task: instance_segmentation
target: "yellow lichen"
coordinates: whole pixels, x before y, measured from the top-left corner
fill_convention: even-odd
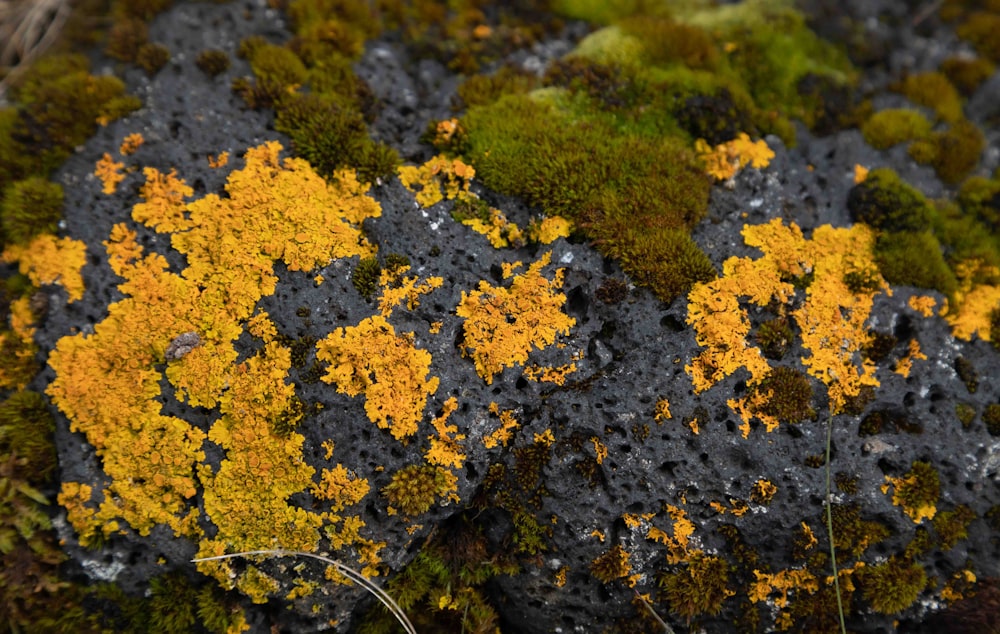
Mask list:
[[[768,505],[776,494],[778,489],[772,482],[764,479],[758,479],[752,487],[750,498],[755,503],[763,505]]]
[[[603,462],[608,456],[608,447],[595,436],[594,436],[589,439],[594,447],[597,464],[603,464]]]
[[[124,138],[122,143],[120,146],[119,151],[124,157],[135,153],[144,142],[143,136],[139,133],[131,133]]]
[[[803,569],[788,569],[772,574],[754,570],[753,573],[756,579],[751,585],[747,597],[754,603],[771,600],[773,594],[778,593],[773,599],[775,605],[779,608],[784,608],[788,606],[790,592],[801,591],[813,594],[819,589],[818,580],[810,571]]]
[[[512,246],[523,246],[524,239],[521,229],[514,223],[508,220],[503,212],[498,209],[490,207],[488,210],[489,216],[488,220],[475,217],[463,219],[461,223],[476,232],[486,236],[491,245],[496,249]],[[473,196],[473,194],[464,192],[459,196]]]
[[[665,420],[673,419],[670,410],[670,406],[669,402],[665,397],[657,401],[654,415],[654,419],[659,425]]]
[[[537,220],[533,220],[528,227],[527,233],[530,240],[541,244],[549,244],[560,238],[568,238],[572,230],[572,223],[567,219],[561,216],[547,216]]]
[[[114,161],[112,157],[109,153],[104,153],[101,158],[96,162],[94,174],[102,183],[102,192],[107,195],[113,194],[119,183],[126,177],[122,171],[125,168],[124,163]]]
[[[499,428],[483,437],[483,444],[488,449],[492,449],[499,445],[506,447],[510,440],[514,431],[520,426],[515,418],[513,410],[499,410],[499,406],[494,402],[490,402],[489,411],[493,414],[499,417],[501,424]]]
[[[363,478],[359,478],[343,466],[338,464],[332,469],[323,469],[321,476],[321,481],[310,488],[317,498],[332,502],[331,511],[337,513],[347,506],[359,503],[367,494],[370,489],[368,481]]]
[[[977,277],[995,278],[1000,275],[1000,271],[995,267],[985,265],[978,261],[968,261],[960,264],[957,268],[956,273],[960,283],[959,288],[954,297],[954,304],[946,302],[940,313],[951,326],[953,335],[957,338],[968,341],[975,335],[986,341],[990,341],[990,314],[1000,306],[1000,285],[982,284],[974,283]]]
[[[10,263],[17,262],[21,273],[27,276],[34,285],[58,284],[66,290],[69,303],[82,299],[85,288],[81,271],[86,262],[86,246],[84,242],[66,237],[58,238],[51,234],[41,234],[32,239],[27,245],[9,244],[0,257],[2,261]]]
[[[907,302],[909,307],[924,317],[932,317],[936,306],[936,299],[930,296],[926,296],[912,295]]]
[[[912,367],[913,360],[926,360],[927,356],[920,349],[919,343],[915,338],[909,342],[909,346],[907,355],[899,359],[894,368],[894,371],[904,377],[908,377]]]
[[[397,335],[392,325],[381,314],[363,319],[357,326],[336,329],[317,344],[317,359],[331,364],[322,378],[325,382],[336,385],[339,392],[353,396],[365,394],[365,409],[369,419],[381,428],[390,430],[394,438],[403,439],[415,434],[428,398],[437,390],[439,381],[437,377],[428,378],[431,356],[428,352],[414,347],[411,336]]]
[[[853,181],[855,185],[862,183],[867,179],[868,174],[870,170],[866,167],[859,164],[855,164],[853,172]]]
[[[442,286],[444,280],[440,277],[431,277],[418,285],[416,276],[406,277],[402,275],[411,267],[405,266],[389,271],[382,271],[380,279],[380,285],[382,289],[379,301],[379,308],[382,316],[388,318],[392,311],[405,300],[407,310],[412,310],[418,306],[420,296]]]
[[[524,368],[524,377],[529,380],[539,382],[548,382],[560,386],[564,385],[569,375],[576,371],[577,367],[575,363],[571,363],[555,367],[549,366],[529,365]]]
[[[514,277],[509,287],[495,287],[484,281],[479,282],[478,290],[464,293],[455,313],[465,319],[462,352],[473,359],[478,374],[488,384],[492,383],[494,375],[515,364],[525,364],[532,348],[541,349],[555,342],[556,335],[567,334],[576,321],[560,310],[566,299],[564,294],[555,290],[562,285],[562,270],[558,268],[551,281],[542,276],[541,269],[550,262],[551,253],[546,253],[523,274]],[[504,277],[511,278],[515,265],[505,266]]]
[[[691,538],[695,530],[695,526],[682,509],[668,504],[665,508],[672,520],[672,535],[665,531],[651,524],[645,538],[661,543],[667,547],[667,562],[671,564],[678,564],[700,551],[691,547]]]
[[[217,155],[208,155],[208,163],[210,168],[217,169],[224,167],[228,164],[230,154],[226,150]]]
[[[752,141],[746,133],[740,133],[736,138],[724,143],[712,147],[703,139],[698,139],[695,144],[695,150],[699,158],[704,162],[706,173],[721,181],[728,180],[735,176],[738,171],[749,165],[757,169],[765,168],[774,157],[774,153],[763,140]]]
[[[463,434],[458,434],[457,426],[446,424],[447,419],[458,407],[457,398],[451,397],[444,404],[442,414],[431,421],[436,432],[436,436],[429,436],[430,446],[426,453],[425,457],[428,463],[444,467],[461,469],[464,463],[466,456],[459,443],[467,437]]]
[[[874,233],[861,223],[845,230],[824,225],[816,229],[811,240],[805,240],[800,229],[793,223],[788,226],[776,219],[766,224],[743,227],[745,243],[761,249],[763,256],[755,259],[731,257],[723,264],[723,276],[710,282],[697,284],[689,294],[688,323],[694,326],[698,343],[706,348],[686,368],[692,379],[696,392],[702,392],[742,367],[750,372],[749,385],[759,384],[772,370],[759,349],[749,343],[750,321],[740,302],[745,301],[758,306],[790,303],[796,289],[786,280],[811,275],[804,302],[791,313],[802,333],[802,344],[808,354],[802,360],[809,374],[826,383],[833,413],[841,411],[849,398],[857,396],[864,387],[878,385],[873,364],[866,360],[859,363],[860,353],[870,336],[865,327],[876,293],[881,290],[889,292],[888,286],[878,274],[873,252]],[[844,279],[854,271],[877,276],[874,288],[852,291]],[[743,414],[745,425],[749,416],[760,414],[748,402],[734,399],[730,404]]]
[[[398,175],[403,185],[415,195],[418,203],[423,207],[429,207],[445,199],[454,199],[462,192],[468,192],[470,183],[475,174],[474,168],[459,159],[450,159],[442,154],[432,158],[420,166],[401,166],[398,170]]]
[[[213,194],[185,203],[193,192],[179,177],[147,168],[141,201],[133,210],[133,218],[171,236],[172,245],[185,256],[188,267],[180,273],[170,272],[164,256],[144,253],[133,231],[123,224],[115,225],[105,245],[111,270],[124,279],[118,288],[125,298],[108,306],[108,316],[87,333],[62,338],[49,358],[57,376],[47,390],[54,404],[68,416],[71,430],[83,433],[101,461],[109,483],[99,496],[84,484],[67,483],[60,500],[70,508],[69,519],[87,544],[97,533],[117,530],[122,520],[143,535],[162,523],[179,535],[198,537],[203,519],[214,525],[213,538],[200,541],[199,555],[213,556],[235,551],[283,547],[295,550],[315,550],[323,525],[334,549],[351,544],[370,572],[380,545],[360,537],[361,520],[328,513],[316,513],[288,504],[290,496],[312,488],[330,498],[332,510],[357,502],[363,485],[342,482],[336,471],[324,476],[322,489],[313,482],[314,470],[302,460],[302,436],[292,431],[303,414],[287,378],[291,352],[277,342],[275,327],[263,312],[251,317],[258,300],[274,290],[273,264],[278,258],[297,271],[325,264],[335,257],[371,254],[358,228],[363,217],[378,214],[378,207],[349,177],[329,186],[301,160],[278,161],[280,146],[274,143],[248,150],[244,169],[229,174],[226,198]],[[161,414],[160,388],[165,360],[167,377],[179,399],[220,412],[207,433],[183,420]],[[199,569],[227,587],[239,586],[257,602],[276,586],[252,567],[238,577],[227,562],[200,562]],[[237,365],[234,343],[245,327],[265,341],[264,348]],[[204,462],[206,439],[223,449],[224,457],[215,469]],[[195,346],[167,359],[166,351],[181,335],[194,338]],[[205,518],[191,504],[200,484],[203,491]]]

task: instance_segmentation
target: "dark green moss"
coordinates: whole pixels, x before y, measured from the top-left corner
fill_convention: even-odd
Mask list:
[[[983,421],[986,426],[987,430],[991,436],[1000,436],[1000,404],[994,404],[996,403],[987,405],[983,412],[982,417]]]
[[[634,106],[639,96],[637,86],[621,68],[612,65],[599,63],[580,57],[568,57],[553,63],[547,71],[542,83],[547,86],[556,86],[565,88],[572,92],[584,94],[605,108],[616,109]],[[523,86],[522,93],[527,87],[523,79],[512,88],[516,89]],[[508,93],[498,93],[489,103]]]
[[[916,156],[913,158],[919,162],[928,162],[933,166],[939,178],[949,184],[957,184],[975,168],[985,147],[985,139],[981,130],[973,122],[963,119],[956,122],[945,131],[932,133],[931,138],[935,148],[930,161],[922,161]]]
[[[871,171],[865,180],[852,188],[848,194],[847,206],[853,221],[862,222],[882,231],[893,232],[912,232],[923,231],[929,227],[932,211],[924,195],[919,191],[900,179],[897,173],[889,168],[879,168]]]
[[[913,434],[919,434],[923,432],[923,427],[919,420],[910,420],[904,412],[885,409],[879,409],[868,414],[863,418],[859,426],[858,434],[863,437],[886,433],[894,433],[901,432]]]
[[[804,460],[804,465],[810,468],[818,469],[825,466],[825,458],[824,454],[814,454],[812,455],[808,455]]]
[[[893,87],[915,103],[933,109],[940,119],[950,123],[955,123],[963,118],[961,97],[956,89],[944,74],[937,72],[926,72],[910,75]]]
[[[433,465],[423,464],[413,464],[405,467],[396,472],[392,477],[391,482],[382,489],[383,494],[391,506],[404,515],[410,517],[421,515],[430,509],[440,495],[448,489],[448,483],[445,471],[441,468]]]
[[[945,59],[941,65],[941,70],[964,96],[970,96],[987,79],[993,74],[996,68],[994,64],[985,58],[980,57],[970,58],[956,56]]]
[[[169,49],[164,45],[157,43],[149,43],[147,42],[139,47],[136,57],[135,62],[139,67],[146,71],[147,75],[151,77],[160,71],[170,60],[170,56]]]
[[[148,40],[148,28],[145,19],[136,17],[122,16],[114,21],[108,32],[105,53],[112,58],[125,62],[136,62],[139,50]]]
[[[879,235],[876,242],[875,253],[879,268],[883,276],[889,283],[937,290],[948,296],[953,295],[957,288],[957,282],[943,255],[941,245],[931,231],[913,232],[903,231]]]
[[[784,366],[778,366],[773,369],[763,381],[752,388],[753,392],[761,394],[771,393],[770,397],[759,410],[763,415],[772,416],[785,423],[795,423],[814,417],[816,413],[811,404],[813,394],[812,385],[809,377],[799,370]]]
[[[987,178],[979,176],[972,176],[964,181],[960,187],[957,200],[963,212],[972,216],[988,227],[991,232],[1000,231],[1000,180]]]
[[[787,317],[781,316],[761,323],[756,332],[756,341],[764,356],[772,360],[780,360],[788,350],[795,337],[791,324]]]
[[[352,284],[361,296],[370,301],[373,299],[378,288],[381,271],[381,266],[376,256],[370,256],[360,260],[352,273],[351,280]]]
[[[997,34],[1000,30],[1000,13],[985,11],[976,11],[971,13],[965,21],[957,27],[956,34],[961,38],[969,41],[980,55],[996,63],[1000,63],[1000,38],[997,38]]]
[[[200,52],[195,61],[196,66],[204,73],[210,77],[214,77],[224,72],[229,69],[231,63],[229,57],[224,51],[217,49],[207,49]]]
[[[698,26],[677,21],[668,16],[652,15],[639,15],[623,19],[617,26],[626,34],[637,38],[642,46],[642,57],[647,64],[662,66],[681,64],[688,68],[712,71],[717,67],[722,57],[722,52],[709,32]]]
[[[877,364],[889,357],[895,347],[898,343],[898,339],[893,334],[874,331],[862,351],[865,358]]]
[[[968,404],[964,403],[956,403],[955,408],[956,415],[963,427],[963,428],[968,429],[971,425],[975,418],[976,414],[975,408]]]
[[[612,277],[606,277],[598,289],[595,292],[595,297],[603,303],[612,305],[617,304],[625,300],[628,296],[628,286],[626,282],[620,279]]]
[[[0,404],[0,455],[13,455],[24,472],[30,474],[34,481],[45,482],[54,473],[57,463],[55,448],[52,437],[55,430],[55,424],[43,396],[35,392],[25,390],[14,393]]]
[[[838,490],[849,495],[853,495],[857,493],[859,489],[858,485],[859,477],[856,475],[849,474],[844,472],[839,472],[835,474],[834,480]]]
[[[917,563],[893,557],[884,563],[864,568],[859,573],[863,596],[875,611],[885,614],[897,614],[912,605],[927,584],[927,576],[922,566]]]
[[[677,104],[672,112],[680,126],[695,139],[701,138],[713,146],[727,142],[735,138],[742,132],[754,135],[758,131],[754,119],[754,106],[748,97],[743,99],[738,97],[726,86],[709,93],[688,95],[680,94],[675,97]]]
[[[659,598],[667,604],[671,612],[683,618],[689,623],[693,618],[704,614],[715,615],[721,611],[723,603],[728,596],[729,564],[721,558],[700,553],[691,557],[685,566],[679,570],[663,573],[658,576]]]
[[[976,393],[979,385],[979,376],[974,364],[963,356],[959,356],[955,358],[954,367],[959,378],[964,384],[970,394]]]
[[[834,545],[838,552],[838,561],[860,557],[868,548],[890,537],[891,533],[888,528],[879,522],[862,519],[860,506],[856,504],[834,504],[831,510],[834,540]],[[822,519],[822,525],[826,524],[825,515]]]
[[[926,137],[931,131],[931,122],[918,111],[910,109],[886,109],[873,114],[865,123],[861,129],[866,142],[874,148],[883,150],[904,142]]]
[[[975,512],[966,505],[958,505],[954,510],[937,513],[932,522],[942,550],[949,550],[954,547],[957,542],[968,537],[967,530],[969,524],[977,518]]]
[[[55,233],[58,229],[58,223],[62,216],[63,192],[62,186],[39,177],[33,177],[10,184],[4,191],[0,211],[0,236],[5,243],[27,244],[35,236],[46,233]]]
[[[873,387],[869,386],[865,386],[860,389],[858,394],[853,396],[845,396],[845,401],[842,412],[852,416],[857,416],[863,413],[865,409],[875,398],[875,391]]]

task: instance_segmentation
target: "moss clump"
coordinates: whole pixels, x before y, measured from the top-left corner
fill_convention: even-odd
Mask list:
[[[925,518],[933,518],[936,513],[936,505],[940,495],[941,488],[939,474],[930,463],[919,461],[912,462],[911,470],[901,477],[886,476],[887,484],[883,486],[887,492],[890,485],[895,489],[892,496],[893,505],[901,506],[906,514],[917,524]]]
[[[59,185],[38,176],[12,183],[4,190],[0,205],[0,238],[5,243],[28,244],[35,236],[45,233],[55,233],[58,229],[58,223],[62,215],[63,197],[63,188]]]
[[[18,391],[0,404],[0,455],[13,455],[26,473],[32,474],[32,478],[39,482],[45,482],[54,471],[57,465],[56,454],[52,439],[55,428],[55,424],[42,395],[32,391]]]
[[[959,182],[974,169],[985,146],[984,135],[974,123],[963,119],[950,126],[947,130],[932,133],[928,139],[914,141],[909,148],[910,156],[918,162],[932,165],[939,178],[949,184],[955,184]]]
[[[107,37],[107,44],[104,50],[108,56],[123,62],[134,62],[137,58],[138,52],[141,46],[148,42],[148,27],[145,20],[137,17],[121,16],[116,19],[109,29]]]
[[[967,530],[968,526],[977,516],[972,509],[964,505],[959,505],[953,510],[940,513],[933,520],[934,531],[937,535],[941,549],[949,550],[959,541],[968,538]]]
[[[890,530],[881,523],[862,519],[860,506],[856,504],[839,504],[833,506],[831,510],[833,522],[834,545],[838,552],[838,560],[842,557],[847,559],[860,557],[868,548],[890,537]],[[824,515],[822,523],[827,523]]]
[[[877,149],[884,150],[901,143],[924,137],[930,133],[932,125],[930,121],[919,111],[911,109],[886,109],[873,114],[862,126],[862,133],[867,143]]]
[[[959,378],[964,384],[970,394],[976,393],[978,388],[979,380],[978,372],[972,362],[962,356],[955,358],[954,367]]]
[[[1000,404],[990,404],[986,406],[982,416],[983,421],[986,426],[987,430],[991,436],[1000,436]]]
[[[962,212],[970,215],[985,225],[991,234],[1000,231],[1000,179],[992,179],[979,176],[972,176],[964,181],[959,190],[957,199]]]
[[[944,258],[941,246],[934,234],[929,231],[920,232],[894,232],[880,235],[876,243],[875,251],[879,269],[886,280],[891,284],[904,285],[937,290],[946,295],[953,295],[957,288],[957,283],[955,277]]]
[[[897,614],[914,603],[921,592],[927,585],[927,576],[922,566],[912,561],[908,562],[894,556],[884,563],[862,569],[859,573],[863,595],[875,611],[885,614]]]
[[[816,412],[811,406],[813,391],[811,382],[808,376],[799,370],[784,366],[777,366],[769,373],[766,378],[753,388],[757,393],[771,395],[758,409],[761,414],[777,418],[780,422],[795,423],[815,416]]]
[[[136,56],[135,63],[141,68],[146,71],[147,75],[151,77],[160,71],[168,62],[170,58],[169,50],[166,46],[156,43],[144,43],[139,49]]]
[[[975,92],[980,85],[993,74],[996,68],[994,63],[982,57],[969,58],[956,56],[945,59],[941,65],[941,70],[964,96],[968,96]]]
[[[382,489],[382,493],[390,503],[390,510],[395,510],[409,517],[414,517],[428,511],[438,498],[451,488],[447,471],[437,466],[423,464],[407,466],[394,474],[390,483]]]
[[[722,558],[699,553],[692,556],[685,567],[678,571],[661,574],[658,579],[659,591],[659,598],[670,606],[671,611],[690,622],[692,618],[704,614],[714,615],[719,613],[726,598],[735,593],[728,589],[729,575],[729,564]]]
[[[967,18],[956,30],[956,34],[961,38],[969,41],[980,55],[996,63],[1000,63],[1000,38],[997,38],[997,34],[1000,30],[1000,13],[985,11],[976,11],[969,14]]]
[[[974,420],[976,415],[976,409],[967,403],[957,403],[955,406],[955,410],[956,416],[962,424],[963,428],[968,429]]]
[[[196,66],[204,73],[210,77],[215,77],[229,69],[230,65],[230,61],[229,57],[224,51],[216,49],[207,49],[200,52],[195,61]]]
[[[848,194],[847,206],[853,221],[862,222],[882,231],[899,232],[923,231],[929,227],[932,211],[924,195],[918,190],[903,181],[894,170],[887,168],[879,168],[871,171],[865,180],[852,188]]]
[[[369,301],[373,299],[378,288],[380,278],[382,270],[378,258],[375,256],[361,258],[351,275],[351,282],[354,287],[362,297]]]
[[[955,123],[963,118],[961,97],[957,90],[944,74],[937,72],[926,72],[908,76],[893,87],[915,103],[933,109],[940,119],[949,123]]]
[[[628,577],[632,572],[631,566],[629,560],[631,555],[620,545],[616,545],[608,551],[599,556],[593,560],[590,566],[590,571],[593,576],[600,581],[605,584]]]
[[[788,318],[782,316],[762,322],[757,330],[756,337],[757,344],[767,359],[780,360],[788,350],[794,339],[794,332]]]

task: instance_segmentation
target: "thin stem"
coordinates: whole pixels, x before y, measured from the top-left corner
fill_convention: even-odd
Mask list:
[[[832,510],[831,479],[831,453],[833,418],[832,411],[828,420],[826,447],[826,511],[830,553],[833,571],[833,575],[841,633],[846,634],[846,627],[839,580],[834,541]]]
[[[250,551],[193,559],[192,563],[258,555],[278,557],[302,556],[319,560],[334,566],[343,575],[361,586],[378,599],[396,618],[408,634],[417,634],[416,630],[397,603],[381,589],[358,572],[344,565],[337,561],[318,554],[299,551],[288,551],[280,549]]]

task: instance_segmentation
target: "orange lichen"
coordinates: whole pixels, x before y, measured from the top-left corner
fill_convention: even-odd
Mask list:
[[[672,529],[672,535],[654,525],[650,525],[645,538],[664,544],[667,548],[667,563],[676,564],[683,562],[690,556],[701,551],[691,548],[691,538],[694,532],[695,526],[693,522],[687,518],[685,511],[672,505],[664,505],[673,522]]]
[[[754,483],[751,491],[750,500],[758,504],[767,505],[771,502],[778,489],[772,482],[764,479],[760,479]]]
[[[119,151],[124,157],[135,153],[144,142],[143,136],[139,133],[131,133],[124,138],[120,146]]]
[[[571,363],[555,367],[549,366],[529,365],[524,368],[524,377],[529,380],[539,382],[547,382],[561,386],[565,384],[568,376],[577,370],[576,363]]]
[[[459,159],[451,159],[443,155],[437,155],[420,166],[401,166],[398,170],[398,175],[403,185],[416,195],[417,202],[423,207],[429,207],[445,199],[454,199],[462,192],[468,192],[471,181],[475,174],[474,168]]]
[[[372,253],[358,229],[364,217],[378,214],[379,208],[348,175],[330,186],[299,159],[278,160],[279,144],[272,143],[246,151],[245,168],[229,175],[226,198],[213,194],[185,203],[193,192],[179,177],[147,168],[141,201],[133,210],[133,218],[171,236],[172,246],[186,256],[188,267],[179,274],[169,271],[166,259],[158,254],[144,254],[133,231],[123,224],[115,225],[105,245],[111,270],[124,279],[118,288],[125,298],[108,306],[108,316],[89,333],[62,338],[49,358],[57,376],[47,390],[54,404],[68,416],[71,430],[81,432],[95,448],[109,482],[99,496],[85,483],[65,483],[61,498],[70,510],[69,517],[84,543],[122,527],[120,519],[145,536],[156,524],[168,525],[177,535],[200,536],[202,519],[190,502],[201,485],[206,517],[215,527],[212,539],[201,540],[199,554],[206,556],[263,548],[316,549],[322,526],[334,549],[351,544],[371,574],[379,545],[360,537],[361,520],[333,514],[360,499],[363,481],[345,482],[337,470],[325,472],[319,486],[313,480],[314,471],[302,458],[303,437],[291,431],[303,414],[289,382],[290,351],[277,342],[276,329],[263,311],[252,317],[258,299],[274,291],[273,263],[281,258],[290,269],[303,270],[328,263],[331,258]],[[163,362],[178,399],[220,411],[207,433],[179,418],[161,415],[160,388]],[[199,563],[201,571],[216,577],[225,587],[239,586],[256,601],[264,601],[274,582],[251,567],[238,577],[228,562]],[[289,504],[289,496],[310,489],[329,499],[332,512],[316,513]],[[237,365],[234,344],[246,325],[247,330],[265,341],[264,348]],[[204,463],[206,438],[226,453],[216,469]],[[167,358],[167,348],[182,335],[198,343],[181,354]]]
[[[695,144],[695,151],[700,159],[704,162],[706,173],[721,181],[733,178],[738,171],[749,165],[757,169],[765,168],[775,156],[764,140],[752,141],[746,133],[740,133],[736,138],[724,143],[712,147],[703,139],[698,139]]]
[[[208,161],[209,167],[215,169],[225,167],[228,163],[230,156],[229,152],[225,151],[217,155],[208,155]]]
[[[625,580],[631,588],[635,585],[635,580],[630,578],[632,574],[630,562],[630,553],[617,544],[611,549],[593,560],[590,567],[591,574],[603,583],[607,584],[617,580]]]
[[[392,311],[405,300],[407,310],[412,310],[419,305],[419,296],[441,287],[444,279],[440,277],[431,277],[418,285],[416,276],[407,277],[403,275],[411,267],[406,266],[382,271],[379,284],[382,288],[379,302],[379,309],[383,317],[388,318]]]
[[[490,402],[489,411],[493,414],[499,417],[501,424],[499,428],[483,437],[483,444],[488,449],[492,449],[499,445],[506,447],[512,437],[513,431],[517,429],[520,425],[514,417],[514,412],[511,410],[499,410],[499,406],[494,402]]]
[[[369,419],[381,428],[390,430],[395,439],[403,439],[415,434],[428,398],[437,390],[439,381],[437,377],[428,378],[431,356],[428,352],[415,347],[411,335],[397,335],[392,325],[381,314],[363,319],[357,326],[336,329],[317,344],[317,358],[331,364],[322,380],[336,385],[339,392],[353,396],[365,394],[365,409]]]
[[[592,436],[590,440],[594,448],[597,465],[603,464],[603,461],[608,457],[608,449],[606,445],[599,440],[596,436]]]
[[[771,367],[759,349],[749,343],[750,322],[746,312],[740,305],[741,299],[762,307],[773,303],[788,304],[796,292],[789,280],[812,275],[804,303],[791,313],[802,333],[802,343],[808,354],[802,361],[809,373],[827,384],[833,413],[841,411],[848,399],[857,395],[865,386],[878,386],[873,363],[866,360],[859,364],[860,352],[870,337],[865,327],[876,293],[880,290],[891,292],[878,273],[873,254],[874,233],[861,223],[846,230],[825,226],[815,229],[812,240],[805,240],[797,224],[785,226],[778,218],[766,224],[743,227],[745,243],[761,249],[763,256],[755,259],[731,257],[723,264],[723,276],[710,282],[697,284],[689,294],[688,323],[694,326],[698,343],[706,348],[686,368],[692,379],[696,392],[702,392],[742,367],[750,372],[749,385],[759,384],[769,375]],[[853,292],[844,279],[854,271],[875,276],[876,284]],[[731,405],[743,415],[745,426],[750,416],[760,417],[760,411],[744,400],[732,400]]]
[[[654,416],[654,420],[659,424],[666,420],[672,419],[672,415],[669,408],[670,406],[669,401],[665,398],[657,400]]]
[[[102,192],[107,195],[113,194],[121,181],[125,179],[125,174],[123,173],[124,163],[114,161],[112,157],[109,153],[104,153],[101,158],[96,162],[94,174],[102,183]]]
[[[541,269],[550,262],[551,253],[546,253],[528,268],[524,274],[513,277],[509,288],[493,286],[482,280],[476,291],[464,292],[456,311],[459,316],[465,318],[462,353],[473,358],[478,375],[490,385],[494,376],[506,367],[525,363],[532,348],[541,349],[555,342],[556,335],[567,334],[576,321],[560,310],[566,299],[564,294],[555,290],[562,285],[562,268],[556,271],[551,281],[542,276]],[[504,278],[510,278],[520,263],[504,267]]]
[[[866,167],[859,164],[855,164],[853,172],[853,181],[855,185],[862,183],[867,179],[868,174],[870,170]]]
[[[488,210],[489,217],[485,220],[478,217],[468,218],[461,220],[462,224],[485,236],[493,247],[498,249],[510,246],[521,246],[524,242],[524,237],[520,228],[514,223],[508,220],[505,214],[498,209],[491,207]],[[459,196],[472,196],[472,193],[463,193]]]
[[[908,306],[921,315],[925,317],[932,317],[937,303],[935,297],[914,295],[908,299]]]
[[[436,432],[436,436],[429,436],[430,446],[425,455],[427,462],[441,467],[461,469],[467,456],[462,450],[460,442],[467,437],[463,434],[458,434],[457,426],[446,424],[447,418],[459,407],[456,397],[451,397],[444,404],[442,414],[438,417],[434,418],[431,423]]]
[[[571,235],[572,227],[572,223],[566,218],[559,216],[547,216],[540,219],[532,220],[528,227],[527,232],[528,237],[532,242],[536,242],[542,244],[549,244],[560,238],[567,238]]]
[[[27,276],[34,285],[58,284],[66,290],[69,303],[82,299],[85,288],[81,271],[86,262],[86,246],[84,242],[66,237],[58,238],[51,234],[42,234],[37,236],[27,245],[9,244],[0,257],[3,262],[17,262],[21,273]]]
[[[533,434],[533,442],[537,445],[541,445],[545,447],[550,447],[555,441],[555,435],[549,427],[542,432]]]
[[[996,267],[984,265],[981,261],[962,262],[957,268],[956,273],[960,283],[958,292],[956,290],[954,304],[946,302],[940,313],[951,326],[953,335],[957,338],[968,341],[975,335],[986,341],[990,341],[990,315],[1000,304],[1000,285],[982,284],[974,283],[977,277],[995,278],[1000,275],[1000,271]]]
[[[819,581],[812,573],[805,569],[788,569],[772,574],[754,570],[753,572],[756,579],[751,585],[748,594],[750,601],[757,603],[771,600],[771,595],[778,593],[773,599],[774,604],[779,608],[784,608],[788,606],[790,592],[799,591],[814,593],[819,589]]]
[[[916,339],[912,339],[909,343],[909,347],[907,355],[899,359],[894,367],[894,371],[904,377],[908,377],[912,367],[913,360],[926,360],[927,356],[920,349],[919,343]]]
[[[320,482],[312,485],[311,490],[317,498],[331,502],[331,512],[339,512],[347,506],[359,503],[368,493],[370,489],[369,483],[366,479],[358,477],[342,465],[338,464],[332,469],[323,469]]]

